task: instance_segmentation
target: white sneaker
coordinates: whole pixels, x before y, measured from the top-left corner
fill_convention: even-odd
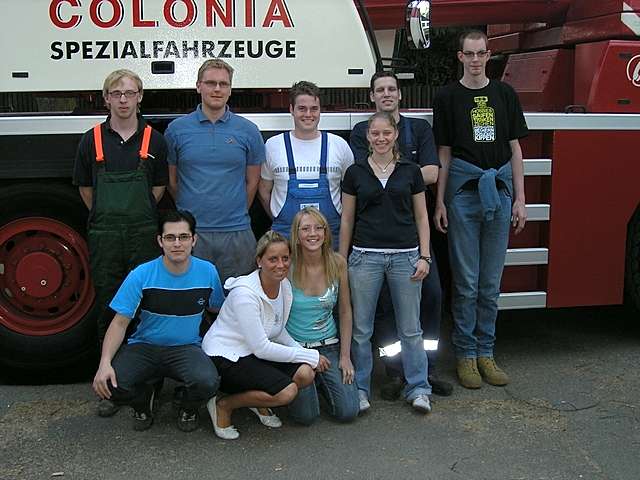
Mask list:
[[[359,412],[362,413],[370,409],[370,403],[366,392],[362,390],[358,390],[359,396]]]
[[[208,411],[211,418],[215,434],[220,438],[228,440],[234,440],[239,438],[239,433],[233,425],[224,428],[217,425],[217,416],[216,401],[216,397],[214,396],[207,402],[206,407]]]
[[[268,409],[270,414],[266,415],[261,414],[258,408],[249,408],[249,410],[253,412],[259,419],[262,424],[268,427],[273,428],[277,428],[282,427],[282,422],[277,415],[273,413],[274,412]]]
[[[430,413],[432,409],[430,401],[428,395],[422,394],[416,397],[411,403],[412,407],[416,410],[422,413]]]

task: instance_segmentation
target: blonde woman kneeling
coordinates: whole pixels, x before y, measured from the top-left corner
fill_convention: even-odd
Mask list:
[[[212,359],[221,377],[220,390],[230,395],[217,399],[213,397],[207,404],[216,435],[224,439],[236,439],[240,435],[231,422],[233,410],[249,406],[263,424],[272,427],[282,426],[279,418],[271,412],[270,408],[289,404],[295,399],[299,390],[314,382],[314,369],[318,365],[319,355],[316,350],[303,348],[288,334],[285,328],[292,302],[292,289],[287,277],[290,263],[289,243],[284,236],[270,230],[262,236],[257,245],[256,260],[259,268],[249,275],[228,279],[224,286],[230,292],[222,307],[217,319],[204,337],[202,348]]]
[[[320,415],[318,392],[326,401],[330,415],[338,421],[347,422],[353,420],[359,413],[358,391],[354,381],[354,369],[351,360],[352,313],[346,261],[332,249],[331,232],[326,218],[315,207],[306,207],[298,212],[293,220],[291,229],[292,263],[293,304],[286,328],[293,338],[305,347],[316,349],[320,354],[320,361],[316,372],[315,383],[304,389],[289,407],[291,419],[304,424],[310,424]],[[334,317],[333,312],[335,304],[339,305],[339,327]]]

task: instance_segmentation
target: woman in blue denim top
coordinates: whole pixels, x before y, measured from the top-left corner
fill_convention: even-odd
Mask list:
[[[354,380],[354,369],[350,356],[352,325],[352,313],[346,261],[332,249],[331,232],[326,218],[315,207],[306,207],[297,213],[293,220],[290,239],[292,267],[290,274],[293,293],[293,302],[286,328],[290,335],[304,347],[317,349],[320,355],[314,384],[301,390],[293,403],[289,405],[289,414],[292,419],[307,426],[320,415],[318,392],[325,398],[331,417],[344,422],[353,420],[358,414],[358,395]],[[339,328],[332,312],[337,303],[339,311]]]

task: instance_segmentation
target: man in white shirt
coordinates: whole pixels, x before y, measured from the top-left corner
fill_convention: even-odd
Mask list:
[[[327,217],[335,246],[337,242],[341,211],[340,184],[348,167],[353,163],[353,154],[347,142],[339,136],[318,130],[321,110],[319,88],[311,82],[301,81],[294,84],[290,91],[290,109],[294,122],[294,131],[285,132],[269,139],[266,143],[266,159],[261,168],[261,177],[258,190],[259,198],[264,209],[273,220],[272,229],[289,238],[292,219],[298,211],[307,206],[315,206]]]

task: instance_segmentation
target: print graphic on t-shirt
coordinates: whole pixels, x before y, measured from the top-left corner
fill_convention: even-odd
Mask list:
[[[319,174],[320,170],[320,165],[311,166],[305,165],[301,166],[296,166],[296,173],[302,173],[307,172],[314,173],[314,172]],[[289,170],[288,164],[283,166],[276,167],[272,170],[274,174],[287,174],[288,176]],[[327,172],[331,172],[339,174],[343,173],[342,172],[342,167],[338,165],[339,166],[327,166]]]
[[[323,331],[327,329],[329,320],[333,320],[332,311],[337,299],[337,286],[333,284],[328,287],[328,288],[324,294],[318,297],[318,300],[323,310],[323,313],[319,319],[314,323],[313,330]]]
[[[487,105],[488,100],[488,96],[478,96],[473,98],[477,106],[471,110],[471,119],[473,128],[474,140],[476,142],[494,142],[496,138],[495,125],[495,112],[493,108]]]

